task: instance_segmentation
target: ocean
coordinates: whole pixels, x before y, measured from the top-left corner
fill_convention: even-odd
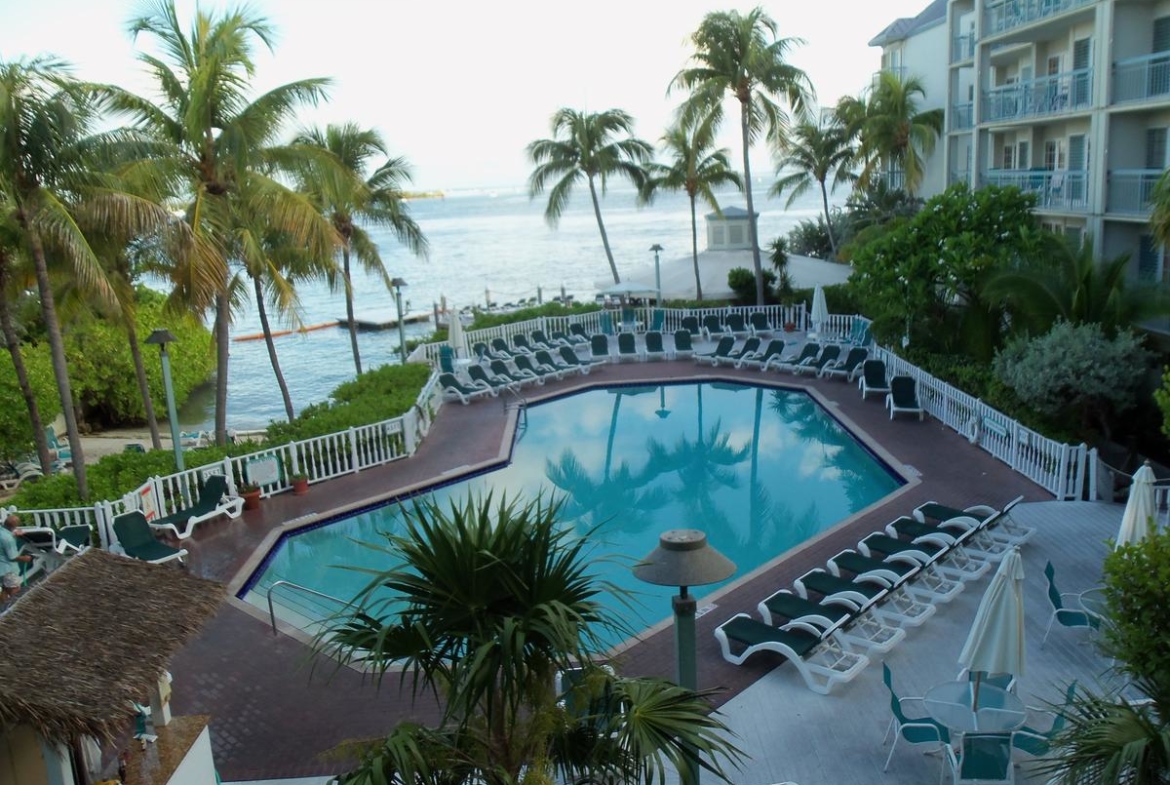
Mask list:
[[[544,223],[544,199],[530,200],[524,187],[446,192],[445,197],[413,200],[409,209],[431,244],[428,259],[414,258],[387,230],[371,230],[390,275],[407,281],[402,294],[406,313],[428,312],[445,296],[449,309],[484,304],[488,297],[499,305],[537,296],[540,286],[545,302],[564,291],[582,301],[592,301],[598,283],[611,277],[586,187],[579,184],[556,229]],[[661,193],[650,206],[639,206],[632,188],[611,188],[601,203],[602,214],[619,273],[624,276],[653,269],[652,244],[662,244],[661,262],[690,256],[690,206],[685,194]],[[333,388],[355,376],[347,332],[339,326],[276,338],[278,355],[296,411],[326,399]],[[232,341],[229,374],[228,426],[240,430],[260,428],[285,415],[263,340]],[[820,211],[819,194],[810,191],[786,210],[782,199],[766,198],[767,183],[760,182],[754,191],[762,245]],[[299,285],[300,323],[310,325],[343,319],[345,310],[342,292],[331,292],[323,281]],[[359,270],[354,274],[355,314],[381,320],[394,318],[395,300],[378,279]],[[398,330],[359,333],[363,369],[397,361]],[[214,385],[209,383],[195,392],[179,414],[184,429],[206,429],[213,426]],[[261,330],[255,307],[251,303],[233,325],[233,338],[258,334]],[[718,195],[720,206],[746,206],[741,193],[730,191]],[[706,205],[698,204],[700,252],[704,247]],[[429,324],[407,325],[408,338],[424,335],[434,328]],[[273,330],[290,327],[289,321],[269,312]]]

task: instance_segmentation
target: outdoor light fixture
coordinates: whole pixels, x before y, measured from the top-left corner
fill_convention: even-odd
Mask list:
[[[648,250],[653,252],[655,256],[655,268],[656,282],[657,302],[660,306],[662,297],[659,255],[664,249],[660,244],[656,243]]]
[[[390,284],[395,293],[400,344],[400,358],[401,364],[405,365],[406,361],[406,354],[402,292],[402,287],[408,285],[401,277],[396,277],[391,280]]]
[[[163,379],[176,468],[178,472],[183,472],[185,468],[175,399],[174,395],[169,356],[166,345],[177,340],[175,336],[168,330],[164,328],[154,329],[145,340],[146,344],[158,345],[160,349]]]

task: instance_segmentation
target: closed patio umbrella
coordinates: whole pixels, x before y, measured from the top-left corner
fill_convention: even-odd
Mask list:
[[[468,351],[462,323],[459,312],[452,308],[448,313],[448,342],[454,351],[457,358],[465,359],[468,355]]]
[[[968,668],[971,672],[1006,673],[1017,677],[1023,675],[1025,663],[1023,593],[1024,570],[1018,548],[1014,548],[1004,556],[981,601],[971,631],[959,657],[959,664]],[[979,675],[976,679],[973,705],[978,707]]]
[[[825,322],[827,322],[829,314],[823,288],[819,283],[814,290],[811,314],[810,316],[812,323],[813,331],[819,334],[823,328]]]
[[[1149,522],[1155,512],[1153,483],[1156,477],[1147,461],[1134,475],[1115,546],[1117,548],[1127,544],[1136,544],[1148,535]]]

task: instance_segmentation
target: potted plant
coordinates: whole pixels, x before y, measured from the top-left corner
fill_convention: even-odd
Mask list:
[[[783,331],[790,333],[795,331],[796,327],[795,323],[791,321],[783,323]]]
[[[240,487],[240,495],[244,502],[244,510],[254,510],[260,508],[261,490],[259,486],[250,483]]]
[[[309,485],[308,475],[302,473],[296,473],[290,476],[290,480],[294,495],[299,496],[307,494]]]

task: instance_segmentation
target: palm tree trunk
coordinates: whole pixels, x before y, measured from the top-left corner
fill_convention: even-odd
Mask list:
[[[693,262],[696,285],[696,295],[698,301],[702,301],[703,297],[701,285],[697,245],[697,227],[695,195],[690,193],[690,205],[691,225]]]
[[[354,360],[356,373],[359,377],[362,373],[362,368],[356,326],[354,318],[353,298],[351,285],[350,262],[350,246],[348,238],[342,248],[343,256],[343,272],[344,278],[347,326],[350,338],[352,354]]]
[[[162,444],[158,424],[148,383],[135,325],[131,321],[127,326],[127,335],[140,393],[142,397],[145,415],[150,432],[153,450],[162,450]]]
[[[611,419],[611,423],[608,435],[603,480],[608,481],[611,469],[613,446],[617,428],[618,414],[620,408],[621,396],[620,392],[614,396],[615,398]]]
[[[229,284],[225,281],[224,290],[216,294],[215,336],[217,357],[216,367],[215,428],[217,445],[223,446],[227,445],[227,427],[226,423],[229,358],[230,297],[227,290]]]
[[[12,321],[7,296],[7,274],[4,262],[0,262],[0,326],[13,363],[15,373],[27,410],[39,461],[42,471],[46,476],[51,475],[53,463],[39,409],[27,372],[20,349],[20,342]]]
[[[822,200],[828,238],[830,243],[832,253],[835,259],[837,254],[837,249],[834,235],[832,227],[825,182],[823,180],[819,182],[822,195]]]
[[[589,178],[589,188],[596,219],[603,243],[604,248],[611,270],[615,284],[621,282],[620,277],[613,256],[608,239],[607,233],[602,219],[599,201],[592,175]]]
[[[264,303],[263,289],[259,276],[252,276],[259,316],[271,365],[279,387],[285,408],[287,420],[291,423],[295,418],[295,414],[286,382],[282,374]]]
[[[88,501],[88,486],[83,448],[79,434],[62,335],[58,320],[43,246],[38,233],[35,229],[28,232],[34,262],[43,318],[47,330],[53,369],[55,375],[73,461],[73,470],[80,498]]]
[[[757,306],[764,306],[764,283],[752,191],[752,182],[749,157],[750,142],[749,121],[749,103],[741,100],[741,121],[742,151],[746,205],[748,214],[749,236],[752,250],[753,268],[756,279]]]

